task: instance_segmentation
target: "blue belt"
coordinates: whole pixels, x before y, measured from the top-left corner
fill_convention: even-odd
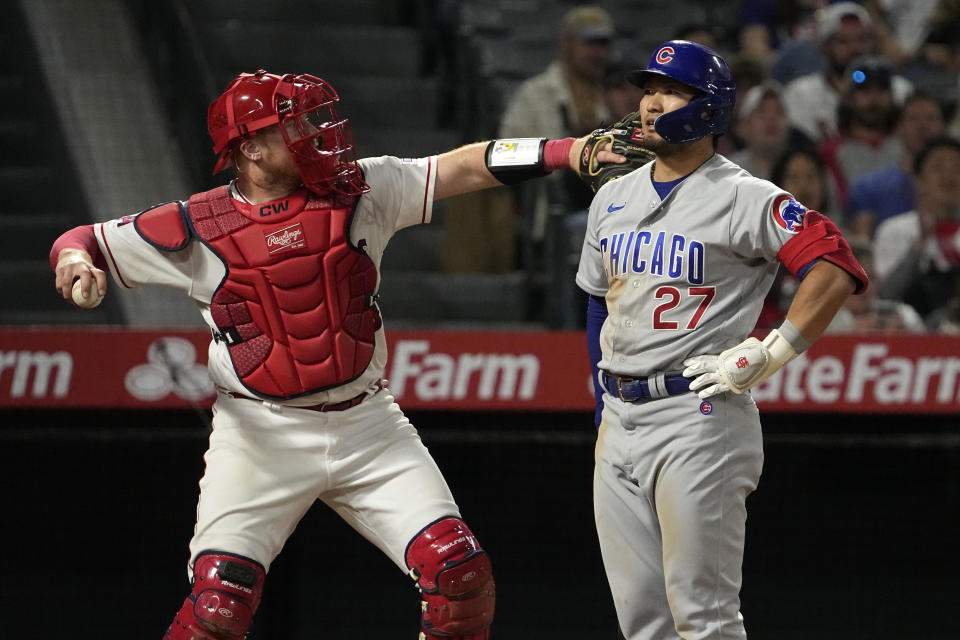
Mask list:
[[[645,378],[636,378],[616,375],[600,370],[599,377],[602,385],[607,392],[625,402],[636,402],[659,399],[670,396],[680,395],[689,392],[689,386],[691,379],[678,374],[658,373]]]

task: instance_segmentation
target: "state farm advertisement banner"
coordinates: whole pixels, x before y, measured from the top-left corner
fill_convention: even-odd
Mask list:
[[[211,334],[203,331],[142,331],[113,328],[15,328],[0,328],[0,406],[35,407],[153,407],[176,408],[189,407],[193,401],[209,406],[215,394],[206,370],[207,352]]]
[[[209,336],[205,331],[139,330],[116,328],[28,328],[0,327],[0,407],[59,407],[178,408],[210,405],[216,393],[204,369]],[[386,375],[389,387],[407,410],[470,410],[591,411],[593,402],[584,335],[580,332],[388,331],[390,354]],[[810,350],[752,392],[764,412],[960,413],[960,337],[872,335],[821,338]]]

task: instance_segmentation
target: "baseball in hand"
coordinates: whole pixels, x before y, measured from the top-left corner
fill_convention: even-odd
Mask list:
[[[79,279],[74,282],[72,289],[72,298],[74,303],[79,307],[85,309],[92,309],[98,306],[102,302],[102,297],[99,293],[96,282],[91,282],[89,295],[84,297],[81,290],[81,282]]]

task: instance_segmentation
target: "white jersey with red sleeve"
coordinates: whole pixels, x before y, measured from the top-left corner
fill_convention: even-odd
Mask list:
[[[199,240],[191,238],[184,248],[165,252],[144,239],[132,224],[136,214],[93,225],[97,242],[115,282],[125,289],[149,284],[169,287],[183,292],[193,298],[211,331],[217,329],[210,313],[210,303],[225,274],[224,264],[217,255]],[[389,155],[358,161],[370,190],[359,198],[350,226],[350,243],[364,251],[379,269],[383,253],[390,238],[401,228],[431,221],[437,162],[436,156],[417,159],[400,159]],[[383,376],[387,355],[383,327],[376,331],[376,346],[373,358],[365,371],[356,379],[339,387],[290,400],[286,404],[306,406],[339,401],[354,397]],[[249,393],[237,377],[225,342],[210,341],[209,368],[212,379],[220,388],[237,393]]]
[[[606,298],[608,313],[600,338],[603,357],[598,367],[612,373],[635,376],[683,369],[682,361],[691,355],[719,352],[744,340],[753,329],[780,264],[777,256],[783,245],[801,230],[805,209],[775,184],[754,177],[716,153],[661,200],[651,181],[652,163],[600,188],[590,207],[587,230],[576,281],[585,292]]]

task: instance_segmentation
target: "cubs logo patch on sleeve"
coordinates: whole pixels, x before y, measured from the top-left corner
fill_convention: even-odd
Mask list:
[[[801,204],[788,195],[782,195],[775,200],[773,206],[773,213],[776,223],[782,228],[789,233],[794,234],[798,233],[803,227],[803,218],[807,211],[806,207]]]

